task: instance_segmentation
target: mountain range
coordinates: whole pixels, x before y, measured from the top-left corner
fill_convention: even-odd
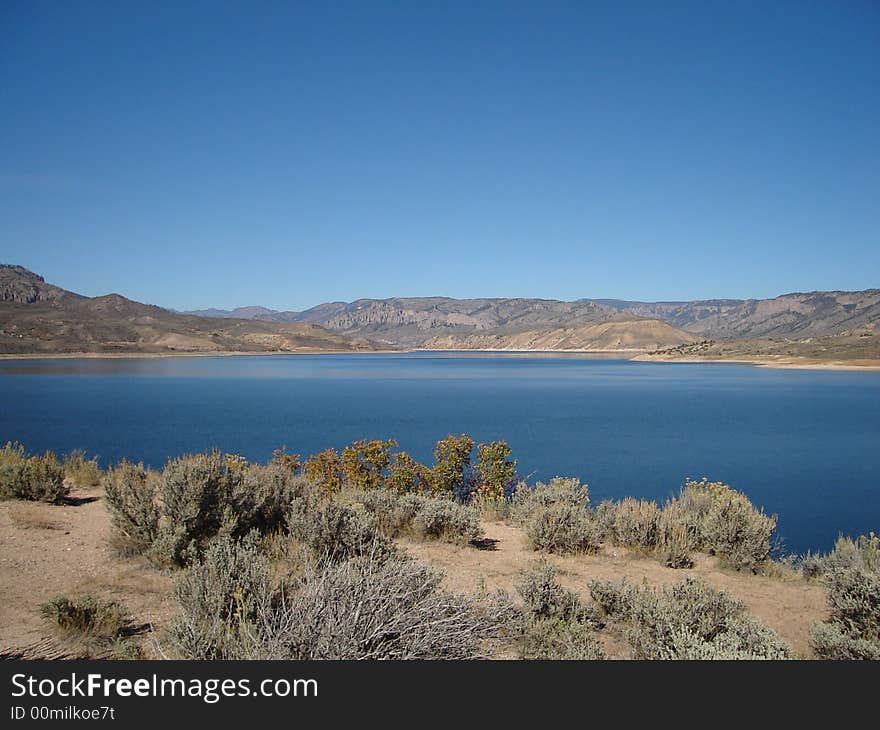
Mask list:
[[[70,292],[48,283],[40,276],[20,266],[0,265],[0,354],[124,353],[308,352],[376,350],[378,346],[362,338],[341,335],[316,325],[300,322],[275,322],[230,318],[221,320],[175,313],[157,306],[143,304],[115,294],[89,298]]]
[[[214,317],[242,317],[268,321],[309,322],[343,334],[364,336],[393,346],[480,349],[657,349],[703,340],[826,337],[863,329],[874,333],[880,326],[880,288],[856,292],[836,291],[786,294],[772,299],[744,300],[725,299],[671,302],[644,302],[607,299],[582,299],[570,302],[541,299],[488,299],[412,298],[369,299],[321,304],[301,312],[279,312],[261,307],[249,307],[230,311],[204,310],[189,314]]]
[[[40,276],[20,266],[0,265],[0,354],[95,352],[99,353],[376,351],[380,349],[608,351],[631,352],[658,359],[723,358],[753,359],[769,353],[776,357],[822,357],[874,359],[880,356],[880,290],[795,293],[759,300],[723,299],[669,302],[649,302],[587,298],[570,301],[529,298],[458,299],[442,297],[388,298],[323,303],[304,311],[278,311],[259,306],[178,312],[133,301],[117,294],[88,298],[48,283]]]

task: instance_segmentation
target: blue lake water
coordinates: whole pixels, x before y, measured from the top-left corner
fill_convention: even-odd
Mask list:
[[[466,432],[479,441],[506,438],[529,481],[560,475],[577,476],[590,484],[593,500],[630,495],[662,500],[675,493],[687,476],[722,480],[747,493],[755,503],[780,516],[779,532],[789,550],[828,549],[839,533],[854,535],[880,529],[880,373],[778,370],[733,364],[667,364],[575,357],[482,356],[442,353],[0,361],[0,441],[19,440],[31,451],[86,449],[107,465],[124,457],[160,467],[168,456],[215,447],[265,461],[279,444],[304,455],[361,438],[394,438],[417,459],[429,461],[432,444],[445,434]]]

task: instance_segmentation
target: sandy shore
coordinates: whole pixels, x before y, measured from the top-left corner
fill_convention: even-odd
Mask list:
[[[104,359],[139,359],[205,357],[298,355],[347,354],[355,355],[425,353],[432,352],[479,356],[506,354],[530,357],[551,357],[561,355],[570,355],[600,359],[627,359],[640,362],[691,364],[743,364],[767,368],[847,371],[880,371],[880,360],[870,359],[838,360],[825,361],[812,358],[710,358],[688,357],[674,358],[651,355],[642,350],[623,349],[619,350],[518,350],[502,349],[480,350],[459,349],[361,350],[339,350],[302,349],[293,351],[210,351],[132,353],[58,353],[0,354],[0,360]]]
[[[697,364],[712,363],[745,364],[761,367],[781,369],[836,370],[845,371],[880,371],[880,360],[873,360],[855,359],[850,361],[836,360],[824,361],[812,358],[802,358],[788,357],[776,359],[768,358],[705,358],[691,357],[673,358],[643,354],[630,359],[636,361],[662,363],[682,363]]]

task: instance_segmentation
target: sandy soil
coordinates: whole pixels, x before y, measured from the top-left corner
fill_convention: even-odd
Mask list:
[[[173,578],[150,567],[144,560],[118,558],[109,546],[110,522],[98,491],[72,493],[74,504],[58,506],[14,501],[0,503],[0,651],[36,644],[50,636],[39,615],[39,605],[61,592],[74,596],[86,593],[122,602],[130,610],[134,624],[150,624],[158,633],[175,610],[170,594]],[[559,568],[559,581],[588,598],[588,582],[594,578],[611,579],[628,578],[631,582],[658,585],[680,581],[685,575],[697,575],[746,602],[755,617],[777,631],[803,657],[810,655],[807,641],[809,625],[826,614],[824,592],[820,586],[800,579],[784,580],[738,574],[718,569],[713,558],[701,555],[692,570],[670,570],[653,559],[611,547],[598,556],[550,557],[551,562]],[[487,550],[428,542],[402,542],[403,547],[416,558],[444,570],[449,588],[465,591],[500,588],[513,592],[521,570],[539,561],[539,555],[528,549],[521,530],[498,522],[485,524]],[[611,634],[605,637],[607,649],[612,656],[627,656],[627,645]],[[148,656],[156,656],[154,636],[147,633],[140,638]]]
[[[38,611],[40,604],[60,593],[76,596],[87,593],[109,600],[118,600],[129,609],[134,624],[161,625],[173,613],[173,601],[170,595],[171,578],[151,568],[142,559],[123,559],[115,556],[107,541],[110,530],[109,519],[98,492],[75,491],[71,494],[75,501],[92,499],[79,504],[59,506],[17,501],[0,502],[0,650],[35,644],[48,634]],[[146,633],[141,639],[149,654],[151,640]]]
[[[815,358],[784,357],[776,358],[719,358],[681,357],[643,354],[630,359],[637,361],[664,363],[729,363],[748,364],[762,367],[784,369],[837,370],[860,371],[880,371],[880,360],[872,359],[832,360],[823,360]]]
[[[809,658],[808,634],[810,625],[826,616],[825,594],[821,586],[800,579],[788,580],[740,574],[719,569],[714,558],[698,555],[694,569],[678,570],[667,568],[657,561],[619,548],[606,548],[601,554],[594,556],[550,556],[549,561],[559,569],[557,578],[562,585],[589,599],[589,581],[593,579],[618,580],[624,577],[636,584],[662,585],[679,582],[686,576],[697,576],[743,601],[758,620],[772,628],[802,657]],[[538,563],[540,556],[527,547],[522,530],[502,523],[486,523],[485,534],[493,549],[480,550],[432,542],[407,542],[403,544],[411,555],[446,571],[446,584],[453,590],[474,591],[483,586],[488,590],[503,589],[515,594],[515,585],[522,570]],[[627,656],[627,647],[612,636],[605,645],[612,655]]]

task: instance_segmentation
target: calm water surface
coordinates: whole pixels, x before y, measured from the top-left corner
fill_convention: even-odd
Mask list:
[[[0,441],[19,440],[31,451],[84,449],[100,455],[103,465],[126,457],[160,467],[168,456],[215,447],[265,461],[279,444],[304,455],[364,437],[393,438],[418,459],[429,460],[432,443],[448,433],[466,432],[477,440],[508,439],[529,481],[570,474],[590,483],[593,500],[630,495],[662,500],[676,492],[686,476],[720,479],[747,493],[755,503],[780,516],[779,530],[789,550],[828,549],[839,532],[853,535],[880,528],[880,373],[778,370],[731,364],[666,364],[574,357],[481,356],[439,353],[407,354],[0,361]]]

